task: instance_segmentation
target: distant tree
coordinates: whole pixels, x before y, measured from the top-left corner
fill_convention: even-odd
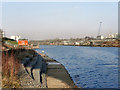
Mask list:
[[[18,39],[21,40],[29,40],[27,39],[23,38],[25,39]]]
[[[1,39],[3,37],[2,32],[3,34],[3,30],[1,29],[0,29],[0,37]]]

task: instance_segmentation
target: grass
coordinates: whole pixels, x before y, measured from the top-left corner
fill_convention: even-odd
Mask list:
[[[5,88],[18,88],[20,86],[20,82],[17,75],[20,67],[20,64],[18,60],[17,59],[16,60],[12,51],[10,54],[6,51],[7,52],[3,52],[2,55],[2,87]]]
[[[19,88],[21,84],[19,78],[20,65],[22,60],[24,59],[22,58],[31,57],[31,55],[37,56],[36,55],[35,51],[30,49],[31,50],[28,50],[23,48],[19,48],[17,49],[12,49],[7,51],[3,51],[2,54],[2,87],[5,88]]]
[[[24,59],[22,58],[31,57],[31,55],[36,55],[34,50],[30,50],[32,49],[28,50],[23,48],[19,48],[17,49],[12,49],[7,51],[3,51],[2,54],[2,87],[5,88],[19,88],[20,86],[19,75],[18,75],[20,67],[21,61]]]
[[[11,45],[15,45],[18,46],[18,43],[16,41],[6,40],[6,43]]]

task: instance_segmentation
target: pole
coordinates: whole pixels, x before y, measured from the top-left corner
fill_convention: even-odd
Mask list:
[[[102,22],[100,22],[98,33],[98,37],[100,34],[101,26]]]

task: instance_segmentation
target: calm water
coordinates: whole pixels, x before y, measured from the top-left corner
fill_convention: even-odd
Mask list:
[[[70,74],[71,77],[78,87],[89,88],[118,88],[118,48],[112,47],[89,47],[71,46],[56,46],[42,45],[41,44],[40,49],[35,49],[39,52],[41,52],[43,50],[45,51],[45,55],[46,54],[52,58],[53,58],[63,64]]]

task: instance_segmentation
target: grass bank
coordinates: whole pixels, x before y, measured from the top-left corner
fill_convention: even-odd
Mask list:
[[[17,74],[19,70],[20,67],[19,60],[16,59],[13,53],[13,52],[9,54],[7,50],[6,52],[3,52],[2,55],[2,87],[5,88],[18,88],[20,85],[19,80],[17,76]]]
[[[27,50],[28,49],[10,49],[12,50],[3,51],[2,54],[2,88],[19,88],[20,86],[20,82],[18,73],[19,73],[21,61],[24,59],[22,58],[30,57],[30,56],[35,54],[35,51],[31,49]]]

